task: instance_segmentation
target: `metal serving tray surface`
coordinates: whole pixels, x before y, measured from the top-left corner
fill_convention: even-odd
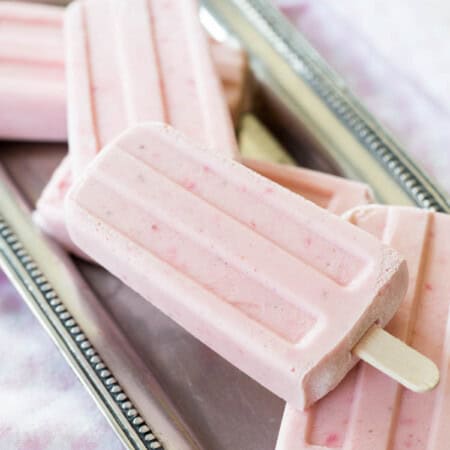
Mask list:
[[[90,392],[127,447],[138,449],[147,448],[229,450],[273,450],[284,403],[222,359],[101,268],[78,260],[74,263],[98,298],[70,272],[71,261],[32,226],[27,208],[7,180],[0,183],[0,257],[2,266]],[[252,111],[276,134],[298,159],[347,176],[370,182],[380,201],[396,204],[413,204],[448,212],[448,199],[402,151],[400,147],[376,122],[347,90],[340,80],[267,0],[203,0],[204,13],[246,48],[251,58],[255,89]],[[0,159],[9,175],[28,203],[33,205],[51,173],[66,152],[65,144],[31,144],[2,142]]]

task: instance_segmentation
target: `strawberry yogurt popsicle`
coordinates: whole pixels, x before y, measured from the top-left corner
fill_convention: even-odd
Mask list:
[[[398,384],[363,362],[332,392],[305,412],[301,412],[288,405],[284,413],[276,450],[287,450],[445,450],[449,449],[448,428],[450,413],[450,379],[449,375],[450,359],[450,279],[449,275],[450,253],[450,216],[418,209],[403,207],[368,206],[356,209],[348,214],[349,221],[370,232],[405,255],[409,269],[409,287],[406,297],[399,310],[387,327],[393,334],[408,342],[414,347],[427,353],[441,369],[441,383],[436,390],[419,396],[403,388]]]
[[[49,141],[62,141],[66,140],[65,86],[63,54],[62,17],[62,8],[42,5],[7,2],[0,2],[0,139],[15,139]]]
[[[44,189],[36,205],[36,209],[33,213],[33,220],[46,234],[54,239],[66,250],[75,255],[85,259],[89,259],[71,240],[66,227],[64,216],[64,200],[67,193],[73,182],[69,158],[65,157],[53,174],[50,180]]]
[[[319,206],[337,214],[341,214],[348,210],[357,206],[368,204],[373,202],[373,194],[370,188],[367,184],[350,180],[320,172],[299,167],[273,163],[254,159],[242,158],[241,162],[248,167],[266,177],[313,202]]]
[[[229,157],[235,157],[237,148],[231,119],[210,53],[206,36],[199,22],[197,1],[191,0],[133,0],[131,8],[129,0],[78,0],[68,7],[65,20],[66,42],[66,63],[68,102],[69,152],[74,178],[78,177],[103,146],[132,124],[150,120],[169,123],[206,147],[222,147]]]
[[[366,184],[352,181],[342,178],[303,168],[243,158],[239,160],[249,168],[272,180],[324,208],[336,214],[340,214],[354,207],[367,204],[373,201],[371,190]],[[38,200],[33,217],[35,221],[45,233],[52,237],[68,251],[82,258],[88,258],[71,240],[66,227],[64,215],[64,200],[67,193],[73,183],[69,159],[65,158],[55,172]]]
[[[9,2],[0,2],[0,138],[18,140],[67,141],[66,110],[66,86],[64,65],[63,26],[64,8],[31,3]],[[212,57],[221,82],[228,105],[233,117],[237,118],[242,104],[247,70],[246,58],[243,50],[209,39]]]
[[[384,326],[396,311],[406,290],[407,274],[405,262],[397,252],[383,245],[375,238],[299,196],[250,170],[223,154],[198,148],[169,126],[160,124],[140,124],[128,130],[101,151],[66,197],[66,221],[71,238],[82,250],[203,342],[277,395],[299,408],[310,405],[335,387],[358,360],[351,350],[376,322]]]

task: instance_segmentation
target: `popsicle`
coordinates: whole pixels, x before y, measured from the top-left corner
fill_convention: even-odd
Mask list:
[[[64,8],[39,4],[1,1],[0,6],[0,130],[0,138],[19,140],[62,141],[67,140],[66,113],[66,89],[64,69],[63,22]],[[245,53],[239,49],[209,38],[213,60],[222,84],[229,109],[236,120],[239,115],[245,93],[247,66]]]
[[[0,138],[7,139],[39,140],[46,141],[62,141],[66,139],[65,89],[62,29],[62,8],[51,6],[0,1]]]
[[[251,169],[313,202],[321,207],[337,214],[341,214],[350,209],[356,206],[363,205],[373,202],[373,195],[369,186],[364,183],[353,181],[339,177],[295,166],[291,166],[252,159],[244,158],[240,161]]]
[[[372,193],[368,185],[298,167],[287,167],[287,164],[296,165],[295,161],[272,135],[253,114],[247,113],[241,118],[240,125],[239,144],[240,152],[239,161],[250,168],[323,207],[337,214],[341,213],[351,208],[373,202]],[[66,158],[55,172],[40,197],[33,215],[36,223],[50,236],[57,240],[66,250],[78,256],[89,259],[83,252],[74,245],[69,236],[64,222],[63,203],[65,195],[72,184],[72,177],[70,171],[70,163]],[[278,161],[283,164],[278,164],[273,162]]]
[[[260,121],[253,113],[245,113],[241,120],[239,134],[240,161],[251,169],[312,201],[318,205],[335,213],[340,214],[356,206],[363,205],[374,201],[373,194],[370,187],[366,184],[319,172],[302,168],[296,166],[296,162],[266,127]],[[273,164],[278,161],[283,164]]]
[[[300,412],[289,406],[286,407],[278,439],[277,450],[325,450],[330,449],[363,450],[443,450],[449,449],[448,428],[450,413],[450,379],[449,375],[450,359],[450,280],[449,276],[450,252],[450,216],[413,208],[370,206],[355,209],[348,216],[350,221],[373,234],[405,255],[409,269],[409,290],[399,310],[387,327],[389,331],[431,357],[441,369],[441,383],[435,391],[420,395],[405,390],[398,384],[363,362],[332,392],[305,412]]]
[[[68,7],[65,20],[66,42],[66,65],[68,102],[69,152],[74,178],[78,177],[103,146],[130,125],[147,120],[156,120],[171,124],[205,146],[223,148],[229,157],[235,156],[237,147],[233,128],[216,71],[213,65],[206,37],[198,18],[198,6],[196,0],[135,0],[131,8],[129,0],[78,0]]]
[[[276,394],[300,408],[311,404],[333,389],[358,360],[352,350],[364,334],[386,324],[398,308],[406,288],[407,272],[405,263],[400,255],[371,236],[310,202],[252,171],[218,151],[201,149],[167,125],[150,123],[133,126],[101,151],[66,197],[65,210],[69,233],[75,244],[96,261],[229,361]]]
[[[251,169],[301,195],[307,199],[332,212],[339,214],[353,207],[373,202],[371,190],[367,185],[326,174],[298,167],[290,167],[286,165],[248,159],[240,159],[242,163]],[[78,256],[86,259],[88,257],[70,239],[65,223],[63,206],[65,196],[73,183],[69,160],[65,158],[55,172],[42,193],[37,203],[33,216],[35,221],[45,233],[52,237],[62,245],[68,251]]]

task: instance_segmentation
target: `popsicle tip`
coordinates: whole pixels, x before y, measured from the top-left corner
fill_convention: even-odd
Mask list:
[[[366,362],[395,380],[408,389],[418,393],[423,393],[432,390],[438,385],[440,377],[439,369],[434,362],[402,341],[387,332],[378,326],[372,326],[355,347],[352,352]]]
[[[422,368],[422,374],[418,374],[417,378],[421,379],[421,383],[412,384],[410,389],[418,393],[424,393],[432,390],[439,384],[440,378],[440,372],[437,366],[434,362],[427,358],[422,356],[423,357]]]

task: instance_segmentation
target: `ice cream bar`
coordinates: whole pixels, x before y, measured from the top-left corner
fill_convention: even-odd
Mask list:
[[[0,138],[49,141],[64,141],[66,137],[65,90],[62,29],[62,8],[50,6],[0,1]]]
[[[201,149],[170,127],[160,124],[140,124],[129,129],[100,153],[66,197],[65,210],[69,234],[77,246],[211,348],[276,394],[300,409],[309,405],[333,389],[358,360],[352,349],[376,322],[382,326],[393,316],[401,301],[407,285],[407,267],[399,254],[362,230],[252,171],[221,153]]]
[[[218,71],[219,76],[222,82],[223,87],[228,106],[232,115],[234,121],[237,122],[246,99],[246,93],[248,85],[248,69],[246,56],[242,49],[236,48],[224,43],[219,42],[210,37],[209,41],[213,60]]]
[[[363,205],[373,202],[373,195],[368,185],[362,183],[323,173],[299,167],[256,160],[254,159],[243,158],[241,162],[253,170],[298,194],[312,201],[319,206],[337,214],[341,214],[357,205]]]
[[[322,207],[339,214],[351,208],[368,203],[373,201],[371,190],[367,185],[342,178],[298,167],[288,167],[287,164],[296,164],[286,151],[260,123],[257,118],[250,114],[245,114],[241,121],[240,132],[240,150],[243,156],[238,159],[248,167],[312,201]],[[72,243],[66,228],[63,212],[63,203],[66,193],[72,184],[72,177],[70,171],[70,163],[66,158],[57,169],[48,183],[37,203],[36,210],[33,215],[36,223],[49,235],[56,239],[66,250],[84,258],[88,257]],[[227,61],[233,59],[229,57],[223,59],[226,63],[218,65],[219,69],[223,66],[230,65]],[[215,46],[215,52],[224,47]],[[284,164],[279,164],[273,161],[279,161]]]
[[[129,126],[142,121],[155,120],[171,124],[207,147],[222,147],[229,157],[234,156],[237,148],[230,116],[216,72],[212,62],[207,40],[198,18],[198,8],[196,0],[134,0],[131,8],[129,0],[78,0],[68,7],[65,24],[66,38],[66,65],[68,102],[69,150],[74,177],[78,176],[104,145]]]
[[[241,155],[240,161],[251,169],[312,201],[318,205],[331,211],[340,214],[356,206],[373,202],[373,195],[368,185],[361,183],[307,169],[296,167],[296,163],[265,126],[252,114],[246,113],[242,118],[240,125],[239,144]],[[274,164],[278,160],[281,164]]]
[[[259,161],[248,159],[244,159],[240,161],[253,170],[265,176],[310,200],[322,207],[339,214],[353,207],[366,204],[372,201],[370,188],[365,184],[298,167],[290,167],[284,164],[270,163],[266,161]],[[78,256],[85,258],[88,257],[74,245],[68,234],[64,219],[63,206],[65,195],[73,183],[69,161],[66,157],[55,172],[42,193],[36,205],[36,210],[33,215],[35,221],[41,229],[60,243],[65,249]]]
[[[450,364],[450,280],[449,276],[450,252],[450,216],[413,208],[370,206],[356,209],[348,215],[350,221],[391,245],[405,256],[409,267],[409,287],[405,299],[387,329],[392,333],[432,358],[441,369],[441,382],[436,390],[422,395],[412,393],[363,362],[332,392],[305,412],[300,412],[288,405],[285,411],[276,450],[327,450],[331,449],[360,450],[443,450],[449,449],[448,428],[450,413],[450,381],[448,371]]]
[[[66,119],[66,101],[64,65],[63,33],[62,29],[64,9],[59,7],[17,2],[0,2],[0,101],[2,106],[0,110],[0,138],[19,140],[62,141],[67,140]],[[221,80],[228,106],[234,118],[238,118],[243,100],[247,68],[246,58],[243,51],[223,43],[210,39],[213,60]]]
[[[33,220],[45,233],[53,238],[69,252],[85,259],[89,259],[71,240],[68,233],[64,218],[64,200],[67,193],[73,182],[69,158],[65,157],[53,174],[50,180],[44,189],[36,204],[36,209],[33,213]]]

